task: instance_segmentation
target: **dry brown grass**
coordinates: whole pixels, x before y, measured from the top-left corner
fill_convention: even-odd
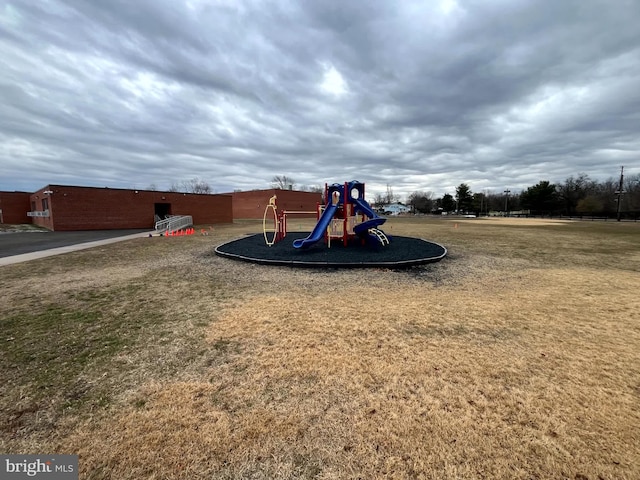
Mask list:
[[[13,338],[0,358],[1,408],[9,419],[0,431],[0,451],[31,453],[50,451],[80,454],[81,478],[161,479],[238,478],[510,478],[640,479],[640,329],[639,318],[640,224],[565,223],[461,220],[393,219],[387,229],[390,233],[416,235],[446,244],[451,255],[441,263],[410,270],[322,271],[261,267],[211,256],[213,244],[257,229],[252,222],[217,229],[212,237],[136,241],[3,268],[0,283],[6,301],[0,309]],[[49,320],[75,318],[63,324],[91,340],[84,348],[96,353],[82,361],[60,349],[78,340]],[[22,339],[48,321],[43,341]],[[48,360],[57,369],[48,376],[41,372]],[[62,337],[53,350],[48,346],[54,333]]]

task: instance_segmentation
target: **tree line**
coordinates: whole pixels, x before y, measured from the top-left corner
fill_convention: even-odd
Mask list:
[[[493,193],[487,190],[483,192],[473,192],[468,184],[463,183],[456,187],[455,194],[446,193],[441,197],[435,198],[431,192],[417,191],[410,194],[407,200],[408,205],[417,213],[449,213],[456,212],[480,215],[484,215],[490,212],[504,212],[527,211],[528,214],[538,216],[589,216],[616,217],[618,210],[618,198],[620,198],[620,212],[622,217],[640,218],[640,174],[626,176],[623,181],[622,196],[617,193],[620,189],[619,179],[610,178],[603,181],[592,180],[586,173],[568,177],[563,183],[554,183],[544,180],[519,192],[512,192],[508,189],[502,192]]]
[[[640,174],[624,176],[621,195],[617,194],[620,190],[619,179],[611,177],[603,181],[593,180],[585,173],[577,176],[570,176],[562,183],[552,183],[547,180],[543,180],[519,192],[511,192],[508,188],[501,192],[473,192],[468,184],[462,182],[455,190],[455,194],[448,193],[436,198],[431,191],[415,191],[408,196],[407,203],[415,213],[450,213],[455,212],[479,215],[486,215],[492,212],[510,213],[524,211],[533,216],[586,216],[615,217],[620,210],[621,216],[636,219],[640,217]],[[209,194],[214,192],[207,182],[198,177],[178,183],[174,182],[168,191]],[[324,190],[322,186],[298,186],[293,178],[283,175],[277,175],[272,178],[271,187],[276,188],[320,192]],[[400,196],[394,193],[391,186],[387,185],[386,191],[374,195],[372,204],[377,207],[400,202]],[[152,184],[147,189],[156,191],[156,186]]]

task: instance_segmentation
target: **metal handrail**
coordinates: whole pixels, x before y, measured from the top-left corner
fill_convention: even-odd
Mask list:
[[[168,215],[168,216],[161,220],[157,220],[155,223],[154,228],[156,231],[161,230],[166,230],[167,225],[170,223],[171,219],[173,216]]]
[[[179,230],[189,226],[193,226],[193,221],[192,216],[188,215],[173,215],[166,218],[155,223],[155,230],[161,232]]]

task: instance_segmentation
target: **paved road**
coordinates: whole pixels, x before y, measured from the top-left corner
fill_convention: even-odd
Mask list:
[[[148,235],[149,230],[134,229],[129,230],[80,231],[70,232],[34,232],[0,233],[0,264],[16,263],[9,258],[14,257],[17,262],[62,253],[105,243],[111,243],[116,241]]]

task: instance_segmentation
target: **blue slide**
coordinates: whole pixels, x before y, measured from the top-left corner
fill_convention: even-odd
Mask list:
[[[293,246],[296,248],[307,248],[323,238],[325,232],[330,222],[338,209],[338,205],[330,204],[324,211],[310,235],[304,239],[298,239],[293,242]]]
[[[354,198],[353,201],[356,206],[356,210],[361,212],[366,215],[369,219],[359,224],[354,227],[354,231],[357,235],[362,236],[366,234],[369,229],[379,227],[377,226],[381,225],[386,222],[386,218],[381,217],[376,214],[368,203],[364,200]]]

